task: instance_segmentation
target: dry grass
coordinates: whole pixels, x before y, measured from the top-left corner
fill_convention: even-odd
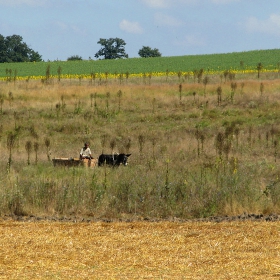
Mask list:
[[[4,82],[0,83],[0,93],[3,99],[0,129],[0,179],[3,186],[0,190],[0,214],[30,214],[44,213],[50,215],[54,213],[63,214],[91,214],[97,217],[118,217],[119,213],[134,214],[144,217],[203,217],[214,215],[236,215],[244,212],[253,213],[279,213],[280,205],[280,171],[279,167],[280,153],[279,96],[280,80],[259,80],[243,79],[235,80],[238,85],[234,97],[231,96],[231,83],[222,81],[217,77],[211,77],[204,97],[204,85],[196,83],[192,80],[182,82],[182,97],[180,101],[178,80],[165,82],[153,79],[151,84],[129,82],[121,85],[112,79],[107,83],[91,85],[84,79],[80,86],[78,81],[63,80],[49,85],[44,85],[37,81],[9,83]],[[83,141],[89,141],[95,159],[103,152],[112,153],[111,142],[115,141],[116,145],[113,151],[131,153],[128,169],[121,168],[113,171],[100,168],[87,172],[79,169],[69,170],[54,168],[48,158],[61,157],[78,157]],[[30,153],[30,166],[25,144],[30,141],[39,145],[37,163],[34,148]],[[16,138],[13,146],[11,165],[7,146],[11,131]],[[218,152],[216,138],[221,133],[226,137],[226,130],[229,134]],[[222,100],[220,105],[217,101],[217,87],[222,86]],[[45,141],[47,136],[50,141],[50,152],[46,148]],[[140,150],[139,137],[145,138],[144,145]],[[261,81],[264,85],[263,95],[259,92]],[[120,89],[122,93],[120,101],[118,94]],[[10,101],[10,91],[14,97]],[[241,85],[244,81],[244,87],[241,92]],[[96,107],[91,105],[96,101]]]
[[[23,222],[1,221],[0,236],[1,243],[0,279],[255,279],[279,279],[280,273],[280,222],[224,222],[220,223],[192,222],[179,223],[165,222],[152,223],[144,222],[122,223],[107,223],[99,222],[95,223]]]

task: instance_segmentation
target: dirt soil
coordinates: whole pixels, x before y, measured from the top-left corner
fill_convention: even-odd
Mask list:
[[[1,218],[4,220],[26,221],[30,222],[31,221],[48,221],[71,222],[131,222],[139,221],[156,222],[164,221],[177,222],[224,222],[243,221],[247,220],[254,221],[280,221],[280,215],[274,213],[265,215],[263,214],[254,214],[242,213],[244,214],[233,216],[216,216],[204,218],[181,219],[175,217],[163,218],[151,218],[147,217],[143,218],[136,217],[122,218],[113,218],[115,219],[107,218],[96,218],[89,216],[36,216],[32,215],[22,216],[10,215],[6,215]]]

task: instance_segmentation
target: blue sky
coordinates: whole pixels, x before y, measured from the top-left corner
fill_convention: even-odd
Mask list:
[[[122,38],[126,43],[125,49],[129,57],[139,57],[138,52],[143,46],[159,49],[163,56],[173,56],[235,52],[262,49],[272,49],[280,47],[280,0],[274,0],[0,0],[0,34],[6,37],[14,34],[21,35],[30,48],[40,53],[44,60],[64,60],[73,55],[78,55],[85,59],[92,58],[101,47],[97,42],[102,38]]]

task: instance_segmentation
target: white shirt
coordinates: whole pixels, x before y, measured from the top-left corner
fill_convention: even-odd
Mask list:
[[[86,149],[84,149],[84,146],[81,150],[80,155],[84,157],[90,157],[91,155],[91,151],[89,147]]]

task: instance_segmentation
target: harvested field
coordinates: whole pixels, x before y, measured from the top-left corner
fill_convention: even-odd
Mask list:
[[[280,222],[251,221],[215,222],[112,222],[53,222],[49,221],[29,222],[21,222],[9,220],[2,220],[0,224],[0,279],[280,279]]]

